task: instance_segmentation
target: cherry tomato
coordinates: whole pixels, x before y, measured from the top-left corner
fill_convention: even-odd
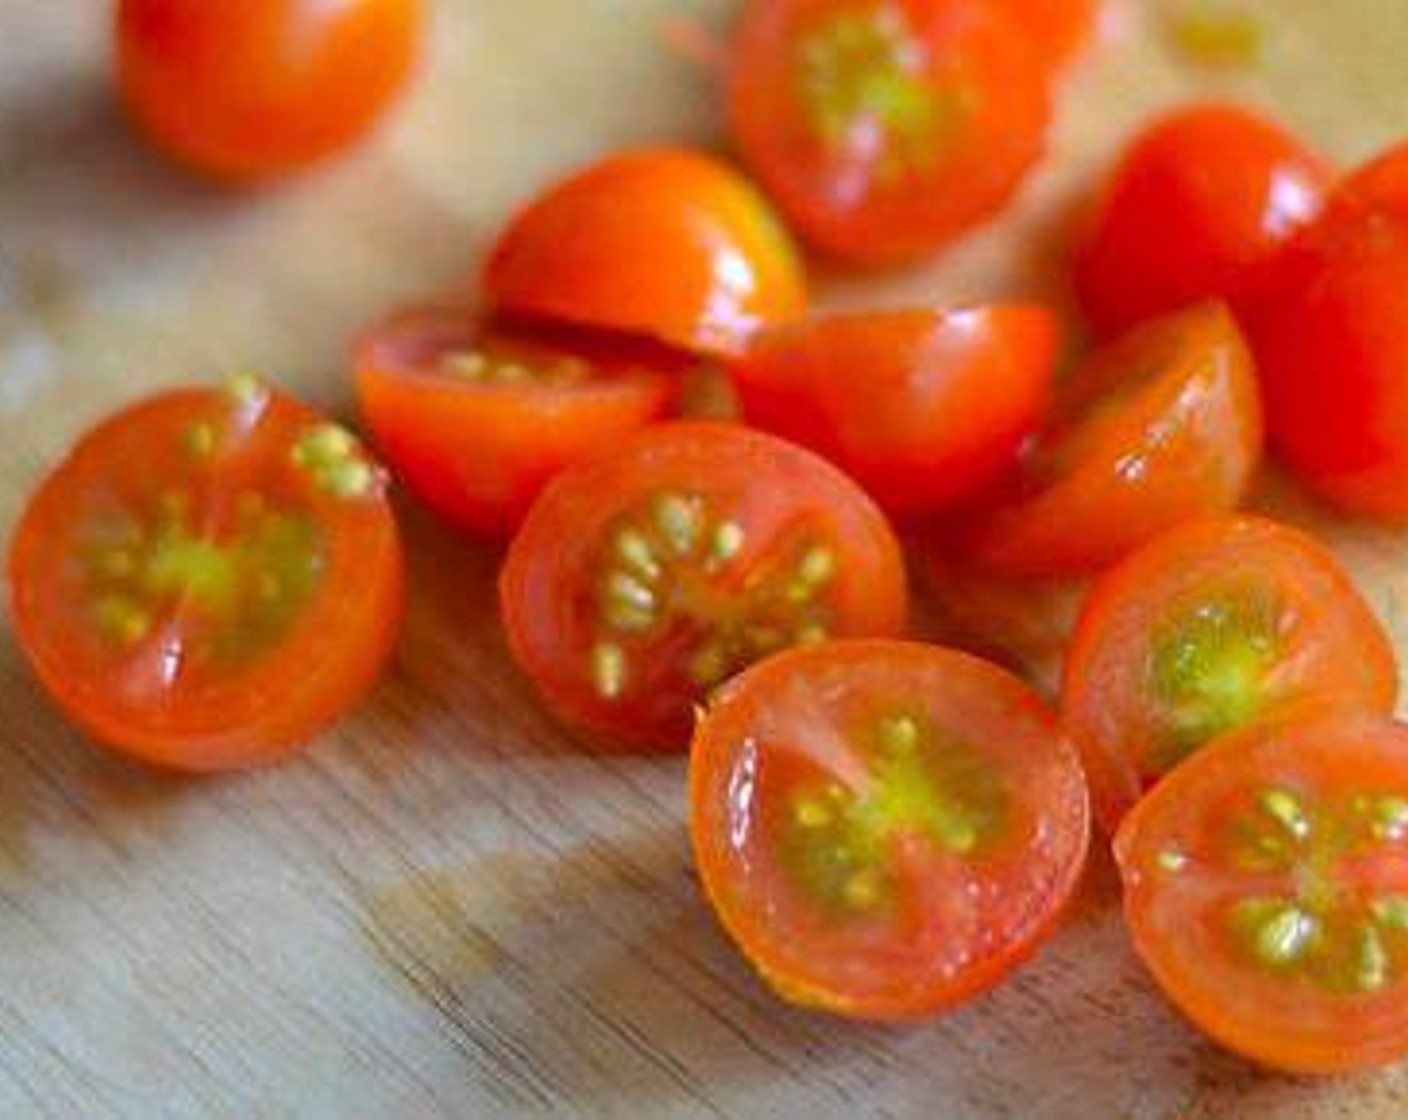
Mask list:
[[[850,641],[791,651],[754,667],[721,690],[697,728],[691,755],[691,833],[701,881],[723,925],[766,981],[783,997],[803,1005],[861,1019],[900,1020],[936,1013],[993,986],[1035,950],[1052,928],[1079,880],[1089,840],[1089,807],[1078,759],[1035,692],[995,666],[943,648],[900,642]]]
[[[1057,67],[1072,57],[1092,33],[1100,7],[1099,0],[1000,0],[1010,10],[1015,21],[1023,28],[1025,40],[1045,63]]]
[[[905,515],[932,514],[973,497],[1011,468],[1020,447],[1044,417],[1054,382],[1059,323],[1051,312],[1038,307],[1013,306],[947,311],[909,311],[833,315],[767,332],[730,369],[748,421],[818,451],[849,472],[889,511]]]
[[[415,61],[422,20],[421,0],[237,0],[120,0],[117,17],[117,61],[122,92],[133,119],[159,149],[194,169],[226,179],[255,180],[302,167],[348,146],[372,127],[403,87]]]
[[[532,332],[487,328],[462,310],[443,308],[400,313],[366,334],[358,345],[355,361],[361,407],[381,451],[400,477],[436,512],[470,531],[491,537],[511,534],[547,481],[571,462],[660,416],[678,395],[681,358],[636,342],[563,332]]]
[[[402,597],[402,562],[396,526],[385,495],[384,476],[348,432],[253,378],[239,377],[222,390],[192,389],[159,395],[109,419],[80,441],[29,503],[14,537],[7,571],[16,636],[42,682],[68,715],[100,741],[145,760],[184,770],[209,771],[273,761],[312,737],[367,692],[395,642]]]
[[[1023,28],[1007,10],[986,0],[754,0],[746,5],[736,37],[727,91],[731,129],[746,161],[805,238],[831,254],[860,265],[895,265],[931,254],[995,214],[1007,203],[1041,154],[1050,114],[1048,72],[1024,40]]]
[[[1194,1023],[1228,1048],[1272,1068],[1299,1073],[1328,1073],[1368,1068],[1408,1054],[1408,808],[1408,726],[1372,717],[1318,717],[1261,724],[1215,743],[1169,776],[1127,819],[1115,842],[1125,889],[1125,913],[1136,947],[1163,990]]]
[[[1144,320],[1211,298],[1237,304],[1255,294],[1289,240],[1318,216],[1333,178],[1328,163],[1275,123],[1236,105],[1208,104],[1183,108],[1155,123],[1131,144],[1104,190],[1074,261],[1076,292],[1091,324],[1103,335],[1117,334]]]
[[[550,189],[517,215],[490,255],[483,281],[489,300],[508,312],[644,336],[688,350],[711,354],[736,352],[759,327],[795,318],[807,309],[805,279],[797,253],[766,200],[740,175],[709,157],[681,150],[658,149],[623,153],[592,166]]]
[[[1253,366],[1239,328],[1225,306],[1211,303],[1147,323],[1099,351],[1062,388],[1052,426],[1030,447],[1015,493],[960,526],[949,541],[967,560],[998,573],[1020,576],[1052,576],[1098,570],[1172,525],[1197,515],[1227,511],[1239,503],[1259,462],[1263,440],[1261,409]]]
[[[1273,447],[1309,488],[1349,512],[1393,520],[1408,519],[1408,371],[1401,358],[1408,346],[1408,149],[1402,149],[1355,176],[1333,200],[1324,218],[1300,239],[1279,268],[1276,281],[1247,318],[1261,374]]]
[[[514,654],[550,704],[566,721],[608,732],[631,742],[678,749],[688,741],[694,709],[710,690],[753,661],[792,645],[838,636],[891,636],[903,629],[906,610],[905,578],[898,544],[880,512],[854,483],[811,453],[760,433],[720,423],[682,422],[650,428],[557,477],[535,505],[509,553],[501,582],[502,611]]]
[[[1062,708],[1066,726],[1082,751],[1098,816],[1111,832],[1127,810],[1174,766],[1216,737],[1289,706],[1315,700],[1384,715],[1392,713],[1397,693],[1397,663],[1390,639],[1334,558],[1306,534],[1265,520],[1223,516],[1197,521],[1164,535],[1099,578],[1087,600],[1066,658]]]

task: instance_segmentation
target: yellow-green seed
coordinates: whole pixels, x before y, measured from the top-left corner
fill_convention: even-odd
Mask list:
[[[246,372],[228,374],[223,380],[223,391],[233,402],[242,407],[248,407],[260,401],[268,392],[264,380],[257,375]]]
[[[600,643],[592,650],[590,667],[593,684],[598,695],[607,700],[617,700],[623,694],[626,680],[627,666],[625,652],[620,646],[609,643]]]
[[[1388,984],[1390,963],[1388,954],[1379,931],[1370,924],[1360,929],[1360,941],[1355,980],[1360,991],[1378,991]]]
[[[794,816],[797,824],[804,828],[811,829],[817,829],[825,827],[833,822],[834,816],[830,808],[818,800],[807,798],[797,803],[794,809]]]
[[[608,576],[605,589],[608,598],[612,603],[635,608],[643,612],[653,611],[656,605],[656,597],[651,588],[631,574],[621,571],[614,571]]]
[[[682,557],[690,554],[698,541],[700,514],[696,504],[678,494],[664,494],[656,502],[654,512],[656,524],[676,554]]]
[[[881,724],[879,735],[882,749],[894,754],[907,753],[914,750],[918,745],[920,737],[920,729],[916,720],[909,716],[895,716],[884,719]]]
[[[293,453],[294,461],[300,465],[332,464],[348,459],[356,449],[356,440],[345,428],[335,424],[321,424],[307,432],[294,446]]]
[[[615,549],[618,558],[638,575],[648,580],[655,580],[661,573],[661,569],[648,538],[642,533],[633,529],[622,529],[615,538]]]
[[[1376,837],[1383,840],[1399,840],[1408,834],[1408,801],[1400,797],[1389,795],[1376,799],[1373,806],[1373,831]]]
[[[866,909],[875,905],[880,896],[880,884],[878,875],[873,871],[868,870],[855,873],[843,885],[843,898],[848,905],[856,909]]]
[[[711,556],[718,561],[726,561],[736,557],[744,545],[745,535],[742,526],[732,521],[726,521],[719,524],[714,531],[711,543]]]
[[[1272,909],[1256,928],[1253,941],[1253,948],[1258,958],[1268,964],[1281,965],[1292,963],[1302,955],[1313,931],[1313,920],[1298,907],[1290,904],[1284,904]]]
[[[130,645],[142,640],[150,632],[152,620],[148,612],[131,600],[122,596],[108,596],[99,600],[94,607],[95,621],[105,638],[119,644]]]
[[[717,685],[728,675],[729,666],[726,652],[722,645],[717,642],[708,642],[699,648],[691,658],[689,672],[692,679],[698,684],[707,688]]]
[[[1189,860],[1187,854],[1170,849],[1166,849],[1158,853],[1157,862],[1160,869],[1169,873],[1179,873],[1187,867]]]
[[[1289,833],[1298,839],[1304,839],[1310,833],[1310,822],[1305,813],[1300,799],[1294,794],[1283,789],[1270,789],[1263,792],[1259,800],[1262,809],[1275,820]]]
[[[440,364],[442,370],[452,376],[473,381],[482,379],[488,371],[489,364],[483,353],[476,351],[455,351],[445,355]]]
[[[360,460],[352,460],[336,464],[323,474],[322,487],[333,496],[343,499],[352,499],[366,497],[375,485],[375,472],[369,464]]]
[[[1394,895],[1376,899],[1370,903],[1370,911],[1375,921],[1385,928],[1397,931],[1408,931],[1408,896]]]
[[[797,572],[798,579],[803,583],[813,588],[823,586],[833,578],[836,570],[836,560],[834,554],[828,549],[820,546],[809,549],[802,559]]]
[[[198,422],[190,426],[186,431],[184,438],[184,446],[188,455],[194,459],[201,460],[207,459],[214,451],[216,443],[216,434],[213,426],[206,422]]]

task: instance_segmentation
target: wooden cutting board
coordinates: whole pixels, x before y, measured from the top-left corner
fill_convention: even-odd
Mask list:
[[[274,771],[197,782],[152,775],[97,752],[55,714],[24,670],[7,628],[0,636],[0,1117],[489,1117],[502,1115],[1015,1118],[1394,1117],[1408,1116],[1408,1069],[1317,1084],[1263,1076],[1201,1041],[1153,993],[1122,936],[1108,862],[1098,859],[1082,904],[1053,945],[993,996],[938,1023],[901,1030],[863,1028],[792,1011],[769,997],[722,938],[696,892],[684,835],[682,761],[611,755],[553,725],[510,665],[493,616],[494,551],[453,538],[408,507],[414,588],[402,651],[376,697],[300,759]],[[39,474],[98,415],[153,388],[234,368],[263,367],[329,408],[347,409],[346,339],[369,316],[446,284],[467,286],[480,251],[513,204],[565,168],[625,142],[717,140],[717,111],[708,76],[661,49],[660,21],[674,11],[724,28],[733,5],[702,0],[442,0],[424,81],[380,140],[338,166],[262,194],[228,194],[183,180],[133,145],[113,110],[106,71],[107,6],[92,0],[0,0],[0,529],[6,533]],[[1048,165],[1010,215],[933,267],[881,279],[827,281],[821,297],[830,304],[1059,294],[1063,220],[1128,131],[1157,105],[1215,91],[1265,103],[1347,162],[1408,131],[1408,6],[1391,0],[1220,0],[1264,21],[1263,59],[1248,71],[1210,72],[1179,56],[1165,33],[1169,4],[1114,0],[1103,42],[1072,72]],[[1406,644],[1397,595],[1408,590],[1405,539],[1339,525],[1329,532]]]

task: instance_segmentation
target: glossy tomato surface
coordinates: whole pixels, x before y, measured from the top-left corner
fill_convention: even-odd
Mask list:
[[[1014,677],[982,661],[937,647],[895,642],[839,642],[783,654],[750,670],[721,690],[697,728],[691,755],[691,830],[700,877],[721,922],[758,971],[782,996],[803,1005],[863,1019],[904,1019],[933,1014],[991,987],[1037,948],[1075,888],[1087,849],[1089,825],[1085,787],[1077,758],[1038,697]]]
[[[1219,741],[1172,774],[1127,819],[1116,840],[1128,922],[1136,947],[1163,990],[1194,1023],[1228,1048],[1274,1069],[1300,1073],[1330,1073],[1369,1068],[1408,1054],[1408,727],[1384,719],[1339,717],[1264,724]]]
[[[681,422],[648,429],[559,476],[543,493],[514,541],[501,578],[502,610],[513,652],[551,706],[568,722],[607,732],[630,742],[680,749],[688,742],[695,707],[712,689],[755,660],[796,644],[814,643],[830,637],[898,635],[905,623],[907,589],[898,543],[878,509],[852,481],[811,453],[761,433],[723,424]]]
[[[501,309],[521,315],[647,337],[687,350],[711,354],[736,352],[759,327],[801,316],[807,304],[805,277],[794,247],[766,199],[731,168],[703,155],[683,150],[655,149],[623,153],[597,163],[549,189],[518,214],[492,250],[483,280],[487,298]]]
[[[1073,260],[1076,291],[1087,317],[1099,334],[1117,334],[1143,321],[1205,300],[1220,299],[1236,305],[1256,295],[1290,239],[1313,221],[1323,207],[1334,176],[1328,163],[1278,124],[1242,107],[1213,103],[1184,107],[1155,122],[1132,142],[1103,191]]]
[[[745,160],[804,237],[820,249],[854,263],[876,266],[902,263],[931,254],[994,215],[1009,201],[1043,150],[1049,115],[1049,72],[1010,11],[987,0],[753,0],[744,7],[734,43],[727,93],[730,128]]]
[[[661,416],[677,397],[685,364],[679,356],[648,344],[586,334],[487,326],[461,309],[444,308],[402,312],[364,334],[354,358],[360,406],[380,451],[396,472],[434,511],[463,528],[490,537],[507,536],[520,524],[534,498],[554,475],[571,463]]]
[[[1398,521],[1408,519],[1408,368],[1401,359],[1408,348],[1408,150],[1391,153],[1351,179],[1332,202],[1323,219],[1300,239],[1248,321],[1267,403],[1269,431],[1274,449],[1311,490],[1350,513]]]
[[[1043,421],[1054,385],[1059,325],[1053,313],[1034,305],[967,309],[835,314],[764,333],[729,369],[748,422],[810,447],[848,471],[890,512],[909,516],[940,512],[981,492],[1013,466],[1020,446]]]
[[[67,714],[99,740],[145,760],[185,770],[218,770],[274,760],[315,735],[368,691],[395,642],[402,597],[402,563],[397,531],[385,494],[384,476],[348,432],[253,378],[241,377],[224,390],[192,389],[157,396],[118,414],[83,438],[31,499],[13,539],[8,568],[10,604],[18,640],[42,682]]]
[[[1323,547],[1301,531],[1249,516],[1200,520],[1162,536],[1098,579],[1087,600],[1066,658],[1062,705],[1065,726],[1082,751],[1098,816],[1110,831],[1139,798],[1177,764],[1219,736],[1284,709],[1314,701],[1388,716],[1394,709],[1398,668],[1390,639],[1345,572]]]
[[[1251,358],[1236,322],[1223,304],[1207,304],[1145,324],[1096,352],[1061,388],[1052,425],[1030,446],[1015,491],[988,509],[960,522],[946,540],[966,561],[1001,574],[1044,577],[1099,570],[1169,527],[1193,517],[1230,510],[1240,502],[1260,461],[1263,443],[1262,410]]]
[[[290,171],[337,152],[364,134],[380,118],[406,82],[416,57],[423,19],[421,0],[120,0],[117,11],[117,64],[122,93],[131,116],[156,147],[188,166],[224,179],[251,180]]]

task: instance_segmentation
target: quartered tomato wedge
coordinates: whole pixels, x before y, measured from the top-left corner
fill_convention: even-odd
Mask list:
[[[487,327],[462,310],[445,308],[400,313],[367,333],[357,347],[355,362],[361,408],[384,456],[400,477],[436,512],[466,529],[489,536],[505,536],[515,529],[546,482],[570,463],[660,416],[678,396],[679,378],[688,364],[676,354],[646,343],[581,333]]]
[[[840,258],[866,265],[894,264],[929,255],[993,215],[1010,199],[1042,151],[1049,117],[1049,72],[1025,41],[1025,28],[1002,6],[986,0],[753,0],[744,7],[727,83],[731,129],[747,163],[807,240]]]
[[[1277,281],[1248,319],[1265,392],[1272,445],[1303,482],[1321,496],[1352,513],[1394,520],[1408,519],[1408,370],[1402,360],[1408,345],[1408,148],[1403,148],[1354,176],[1333,200],[1324,218],[1300,240],[1278,271]]]
[[[994,985],[1039,946],[1075,889],[1087,849],[1089,825],[1085,785],[1077,759],[1038,697],[1014,677],[982,661],[936,647],[894,642],[839,642],[783,654],[748,671],[720,691],[696,731],[691,758],[691,831],[699,875],[721,922],[754,966],[779,994],[799,1004],[861,1019],[900,1020],[935,1014]]]
[[[417,53],[423,15],[420,0],[241,0],[229,4],[204,0],[120,0],[117,17],[118,68],[123,95],[131,115],[158,148],[187,165],[222,178],[257,179],[285,172],[330,155],[358,138],[378,120],[405,83]]]
[[[941,311],[924,310],[832,315],[766,332],[729,370],[749,422],[810,447],[842,467],[891,512],[907,515],[936,513],[974,496],[1011,468],[1021,445],[1043,419],[1053,389],[1059,326],[1052,312],[1034,305]]]
[[[688,741],[695,706],[715,687],[751,662],[790,646],[846,636],[891,636],[903,628],[906,610],[905,578],[898,544],[880,512],[853,482],[810,453],[767,435],[728,425],[682,422],[651,428],[557,477],[535,505],[511,549],[501,580],[502,610],[513,652],[550,704],[568,721],[639,743],[678,748]]]
[[[1136,947],[1163,990],[1192,1021],[1227,1048],[1272,1068],[1299,1073],[1329,1073],[1369,1068],[1408,1054],[1408,726],[1381,719],[1340,717],[1272,723],[1220,740],[1175,772],[1128,817],[1115,843],[1125,889],[1125,913]]]
[[[251,377],[239,377],[224,390],[181,390],[149,399],[105,422],[81,441],[32,499],[15,534],[8,569],[12,615],[20,645],[58,704],[97,739],[145,760],[185,770],[216,770],[272,761],[313,736],[368,691],[395,642],[402,596],[402,557],[382,473],[347,431]]]
[[[1313,701],[1383,715],[1392,713],[1397,693],[1397,665],[1391,641],[1336,560],[1307,534],[1265,520],[1241,517],[1203,519],[1164,535],[1099,578],[1087,600],[1066,658],[1062,706],[1066,727],[1082,751],[1098,816],[1110,831],[1144,792],[1184,759],[1218,736],[1283,709]]]
[[[1092,33],[1102,0],[999,0],[1000,4],[1009,9],[1014,19],[1022,27],[1025,40],[1042,60],[1051,66],[1058,66],[1073,57]]]
[[[738,173],[706,156],[682,150],[657,149],[622,153],[592,166],[550,189],[517,215],[490,255],[484,278],[485,296],[502,310],[521,315],[651,338],[690,351],[711,354],[736,352],[759,327],[797,317],[807,309],[805,278],[796,251],[768,202]]]
[[[1240,305],[1264,286],[1288,242],[1319,215],[1334,176],[1327,162],[1277,124],[1237,105],[1207,104],[1183,108],[1156,122],[1130,145],[1103,192],[1074,260],[1075,289],[1088,319],[1101,335],[1117,334],[1145,320],[1212,298]]]
[[[1238,505],[1260,461],[1263,435],[1260,401],[1251,359],[1237,324],[1224,305],[1211,303],[1146,324],[1097,352],[1064,386],[1056,404],[1054,424],[1031,445],[1014,494],[959,526],[948,541],[968,561],[1000,573],[1021,576],[1050,576],[1099,570],[1168,527],[1195,516],[1226,511]]]

